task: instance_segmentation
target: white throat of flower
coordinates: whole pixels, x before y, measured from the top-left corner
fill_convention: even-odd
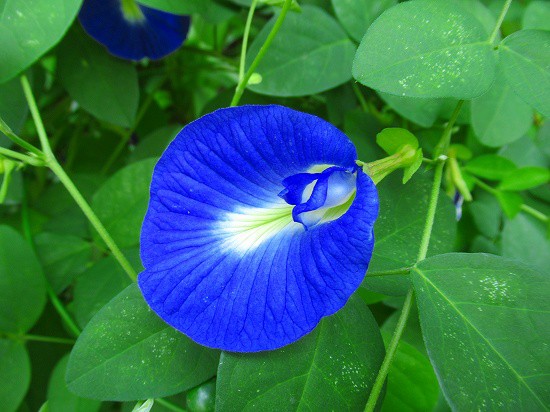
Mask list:
[[[337,219],[347,212],[355,197],[357,172],[338,170],[325,174],[321,179],[320,174],[335,166],[329,165],[317,165],[304,172],[320,177],[300,188],[300,192],[295,191],[294,196],[300,198],[300,205],[290,204],[281,198],[276,198],[272,203],[262,207],[241,207],[222,216],[217,228],[225,246],[232,249],[244,252],[256,248],[279,233],[301,233],[317,225]],[[317,185],[325,186],[326,194],[321,203],[313,208],[296,214],[296,207],[303,207],[310,199]]]

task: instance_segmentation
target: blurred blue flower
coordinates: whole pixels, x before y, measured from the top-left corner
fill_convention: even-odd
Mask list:
[[[85,0],[79,13],[79,19],[85,31],[97,41],[107,47],[108,51],[114,55],[125,59],[138,60],[143,58],[160,59],[180,47],[185,39],[189,28],[190,20],[188,16],[175,15],[141,5],[134,0]]]
[[[200,344],[229,351],[250,352],[279,348],[295,341],[312,330],[322,318],[338,311],[360,284],[366,272],[374,244],[373,227],[378,211],[378,196],[373,181],[356,165],[357,153],[351,141],[335,127],[320,118],[279,106],[244,106],[218,110],[191,123],[180,132],[161,157],[153,174],[150,202],[141,233],[141,255],[145,269],[137,280],[147,302],[162,319]]]

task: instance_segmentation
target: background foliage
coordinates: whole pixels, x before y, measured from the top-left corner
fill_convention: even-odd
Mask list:
[[[381,204],[373,258],[362,286],[342,311],[322,321],[312,334],[281,350],[252,354],[221,353],[199,346],[158,319],[146,305],[130,275],[141,269],[138,250],[140,225],[148,202],[148,188],[154,163],[182,125],[231,102],[237,83],[244,87],[239,58],[250,0],[141,0],[143,4],[169,12],[192,15],[191,31],[183,47],[161,61],[128,62],[114,57],[85,34],[75,18],[82,0],[0,0],[0,113],[3,131],[38,146],[46,133],[58,163],[40,163],[40,156],[0,134],[0,200],[0,402],[3,411],[130,411],[139,399],[157,398],[153,411],[330,410],[361,410],[378,405],[383,411],[506,410],[547,410],[550,406],[548,348],[549,227],[550,101],[550,2],[535,0],[301,0],[294,3],[244,93],[239,104],[281,104],[323,117],[346,132],[357,146],[360,159],[368,163],[398,151],[376,135],[387,128],[406,128],[414,137],[386,130],[399,144],[412,141],[422,150],[405,172],[395,172],[378,184]],[[288,1],[260,1],[251,25],[245,69],[251,66]],[[126,266],[82,212],[82,203],[87,201],[124,254]],[[62,167],[83,196],[79,206],[68,193]],[[45,129],[29,115],[33,90]]]

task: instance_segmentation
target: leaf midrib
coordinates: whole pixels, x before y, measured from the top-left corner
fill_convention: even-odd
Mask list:
[[[418,268],[414,268],[414,271],[418,273],[423,279],[425,284],[430,284],[433,288],[449,305],[461,317],[465,324],[468,324],[481,338],[489,347],[503,362],[518,379],[522,384],[535,398],[545,410],[548,410],[536,392],[528,385],[524,379],[512,366],[481,332],[478,328],[476,328],[470,320],[465,316],[462,313],[456,305],[426,276],[423,271]]]

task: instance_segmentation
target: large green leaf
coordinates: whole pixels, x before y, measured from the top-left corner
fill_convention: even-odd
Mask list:
[[[38,256],[42,264],[46,276],[54,291],[58,293],[62,291],[69,286],[76,276],[85,270],[92,253],[91,244],[81,238],[76,236],[55,234],[56,233],[42,233],[36,236],[35,241]]]
[[[256,70],[262,77],[262,83],[248,87],[255,92],[275,96],[300,96],[318,93],[337,86],[351,79],[351,68],[355,47],[344,31],[333,18],[321,9],[311,6],[304,6],[301,13],[289,13],[276,37]],[[254,40],[247,54],[247,63],[250,64],[265,41],[277,18],[273,17],[264,27]]]
[[[505,38],[499,46],[500,64],[512,89],[526,102],[546,117],[550,117],[550,31],[540,30],[521,30]]]
[[[61,39],[74,19],[83,0],[0,0],[0,39],[2,39],[2,57],[0,61],[0,84],[15,76],[33,63]]]
[[[79,276],[75,282],[73,303],[74,313],[76,320],[81,327],[84,327],[97,312],[131,283],[130,279],[118,262],[114,257],[109,256],[100,260]],[[130,261],[136,268],[139,261],[138,251],[134,250],[129,255]]]
[[[386,178],[379,186],[380,209],[379,216],[374,228],[375,236],[375,245],[367,276],[363,282],[362,286],[370,290],[389,295],[405,295],[410,285],[408,276],[399,275],[391,276],[372,276],[379,272],[393,270],[414,265],[418,255],[422,233],[425,225],[432,182],[431,173],[417,173],[408,184],[403,185],[400,178],[395,175]],[[449,198],[442,193],[439,200],[433,229],[428,251],[429,256],[452,251],[456,236],[456,216],[453,204]]]
[[[177,393],[195,386],[214,376],[218,362],[218,352],[198,345],[165,323],[152,312],[145,302],[136,284],[132,284],[113,299],[89,322],[76,342],[68,362],[66,379],[69,389],[77,395],[93,399],[110,400],[134,400],[167,396]]]
[[[439,385],[431,364],[428,358],[413,346],[402,340],[399,344],[388,374],[387,388],[382,408],[382,412],[395,412],[416,411],[421,412],[433,410],[437,402],[439,391]],[[390,333],[384,335],[385,343],[389,341],[391,337]]]
[[[534,411],[547,410],[550,400],[550,389],[548,382],[550,367],[546,346],[550,338],[548,299],[550,284],[549,274],[536,271],[518,262],[492,255],[456,253],[432,257],[422,262],[414,269],[412,277],[416,293],[424,339],[434,368],[451,407],[455,410],[487,410]]]
[[[314,331],[294,344],[278,350],[258,353],[241,354],[224,352],[221,357],[217,380],[217,395],[216,410],[220,412],[231,411],[250,411],[343,410],[361,410],[364,406],[384,355],[384,348],[378,327],[367,306],[358,297],[352,297],[345,307],[334,315],[323,319]]]
[[[30,329],[39,317],[46,302],[46,290],[44,276],[37,258],[30,246],[17,231],[7,226],[0,226],[0,332],[22,333]]]
[[[484,145],[492,147],[499,147],[516,140],[522,137],[529,129],[533,120],[533,109],[521,99],[512,89],[501,70],[503,69],[499,69],[494,83],[487,93],[480,97],[472,101],[471,119],[473,128],[477,137]]]
[[[545,0],[536,0],[538,1],[533,1],[526,7],[525,12],[523,16],[522,23],[522,28],[527,29],[550,30],[550,4]]]
[[[20,343],[4,339],[0,339],[0,382],[3,382],[0,386],[0,399],[3,412],[13,412],[17,410],[26,393],[29,386],[31,375],[31,367],[29,358],[26,348]]]
[[[339,20],[354,40],[360,42],[370,24],[386,9],[396,4],[398,0],[331,0],[332,5]]]
[[[72,30],[59,46],[58,59],[58,77],[71,96],[87,111],[102,120],[126,127],[133,126],[139,101],[139,92],[137,72],[135,67],[129,62],[114,57],[108,54],[104,48],[80,30]]]
[[[501,242],[502,246],[502,255],[510,258],[514,258],[532,266],[537,267],[541,270],[547,270],[550,247],[550,241],[546,235],[546,228],[541,222],[537,221],[533,218],[523,214],[519,214],[512,220],[507,220],[504,225]]]
[[[434,0],[412,0],[400,4],[384,12],[369,28],[358,49],[353,66],[353,75],[359,82],[376,90],[401,96],[418,97],[452,97],[458,99],[470,99],[481,95],[489,88],[494,79],[495,65],[495,55],[482,24],[457,3]]]
[[[82,398],[75,395],[68,390],[65,380],[65,375],[68,358],[68,354],[58,362],[51,376],[48,387],[48,412],[94,412],[98,411],[101,405],[101,402],[94,400]]]
[[[92,203],[92,207],[115,241],[121,247],[136,246],[139,242],[139,235],[143,218],[145,214],[149,198],[149,188],[156,159],[147,159],[130,165],[115,174],[95,193]],[[97,239],[99,236],[94,232]]]

